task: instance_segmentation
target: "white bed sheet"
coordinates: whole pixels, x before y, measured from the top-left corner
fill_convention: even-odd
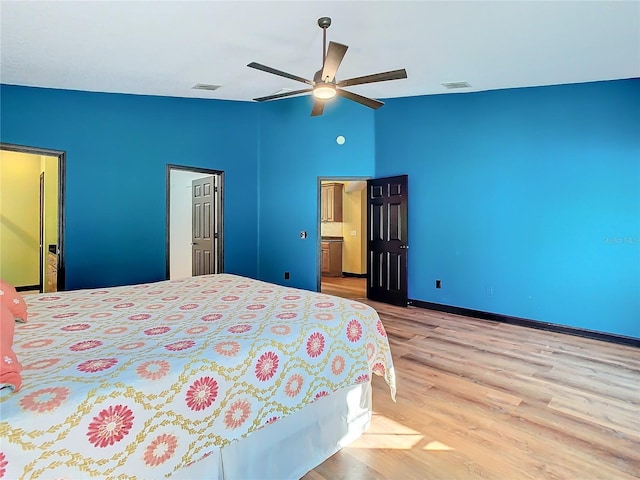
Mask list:
[[[297,480],[347,445],[357,439],[370,426],[372,393],[370,382],[343,388],[264,428],[241,440],[214,451],[207,457],[177,472],[171,477],[183,480]]]

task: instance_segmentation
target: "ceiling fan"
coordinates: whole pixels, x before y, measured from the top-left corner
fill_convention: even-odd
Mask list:
[[[384,103],[380,101],[359,95],[343,89],[342,87],[407,78],[407,74],[405,69],[396,70],[337,81],[335,75],[349,46],[334,42],[330,42],[327,50],[326,45],[326,30],[331,24],[331,17],[320,17],[318,21],[318,26],[323,29],[323,59],[322,68],[315,73],[313,81],[294,75],[254,62],[246,66],[308,84],[311,88],[280,93],[253,99],[259,102],[283,98],[301,94],[311,92],[315,100],[310,116],[317,116],[323,113],[325,102],[338,95],[374,109],[381,107]]]

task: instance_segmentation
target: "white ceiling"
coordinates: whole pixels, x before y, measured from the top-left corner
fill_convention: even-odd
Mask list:
[[[246,67],[252,60],[309,79],[322,63],[322,31],[317,25],[317,18],[328,15],[334,21],[327,32],[328,39],[350,46],[336,77],[342,79],[406,67],[408,79],[347,88],[363,95],[379,98],[447,93],[441,82],[469,81],[472,91],[640,77],[640,1],[372,1],[251,1],[0,1],[0,79],[1,83],[78,90],[237,100],[248,100],[286,89],[306,88],[303,84]],[[196,83],[219,84],[223,87],[213,92],[191,89]]]

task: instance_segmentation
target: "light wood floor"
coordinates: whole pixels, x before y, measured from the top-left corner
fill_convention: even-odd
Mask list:
[[[366,278],[346,277],[322,277],[321,279],[321,292],[346,298],[362,299],[366,298]]]
[[[361,438],[307,474],[303,480],[347,480],[414,479],[427,480],[484,479],[517,480],[522,479],[627,480],[640,478],[640,349],[416,308],[402,308],[367,302],[378,310],[388,333],[397,375],[397,403],[392,402],[385,382],[374,375],[373,403],[374,413],[371,427]]]

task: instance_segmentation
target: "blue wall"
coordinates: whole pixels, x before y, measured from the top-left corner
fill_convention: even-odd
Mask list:
[[[1,86],[1,142],[67,151],[67,289],[161,280],[165,275],[165,170],[167,162],[226,171],[225,226],[225,271],[308,289],[316,290],[318,239],[317,177],[409,175],[410,205],[409,297],[413,299],[480,310],[640,338],[640,80],[619,81],[386,100],[385,106],[376,112],[340,98],[328,106],[324,116],[311,118],[308,96],[261,104],[64,91],[8,86]],[[343,147],[335,143],[337,134],[347,137]],[[442,290],[434,289],[434,279],[442,279]],[[310,233],[306,241],[299,238],[301,229]],[[289,282],[283,279],[284,270],[292,273]]]
[[[309,117],[312,105],[310,96],[260,104],[260,194],[259,277],[265,280],[316,291],[318,268],[319,237],[318,177],[374,176],[374,111],[350,101],[339,98],[326,106],[324,114],[319,117]],[[340,147],[336,142],[337,135],[343,135],[347,141]],[[300,239],[300,231],[307,231],[309,235],[305,240]],[[290,271],[291,277],[289,281],[284,280],[284,271]]]
[[[67,152],[66,195],[66,289],[147,282],[165,278],[166,167],[167,163],[225,170],[225,267],[227,271],[253,276],[257,274],[257,112],[251,103],[66,91],[1,85],[1,140],[6,143],[62,150]]]
[[[640,80],[633,80],[396,99],[391,99],[376,114],[376,176],[409,174],[409,297],[414,299],[636,337],[640,337]],[[435,289],[435,279],[442,279],[442,290]]]

